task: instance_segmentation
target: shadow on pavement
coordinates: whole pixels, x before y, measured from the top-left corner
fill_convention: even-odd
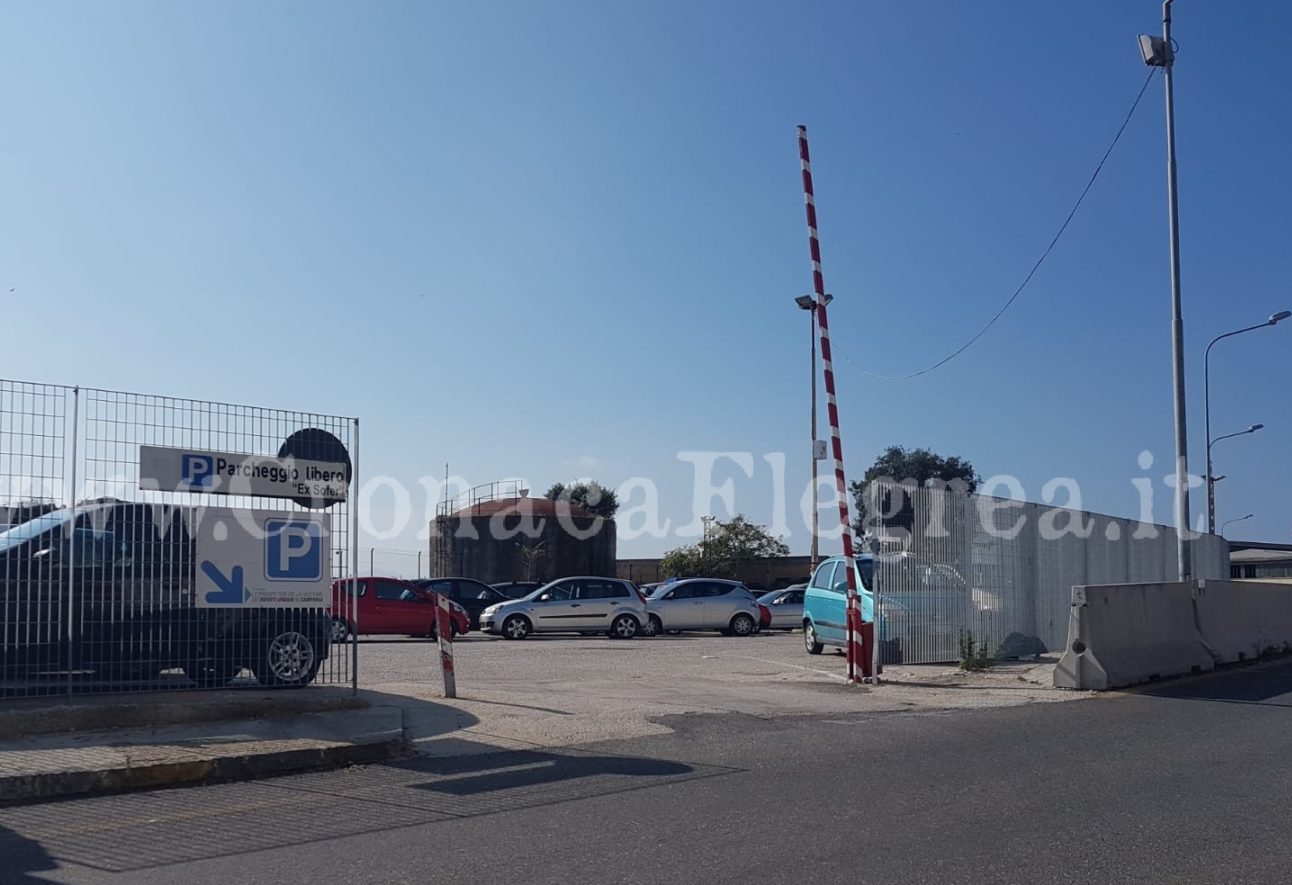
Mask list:
[[[1292,708],[1292,659],[1284,659],[1274,662],[1237,665],[1198,676],[1125,689],[1126,693],[1181,700],[1194,700],[1276,707]]]
[[[565,781],[609,775],[648,778],[671,777],[693,773],[694,767],[683,763],[659,759],[521,750],[440,758],[420,758],[394,766],[437,776],[435,780],[415,787],[455,796],[471,796],[483,793],[553,784]]]
[[[258,782],[209,786],[196,790],[174,789],[0,809],[0,881],[9,882],[6,873],[53,869],[53,859],[117,873],[348,837],[586,799],[739,772],[735,768],[572,750],[500,750],[486,745],[450,739],[464,755],[437,758],[421,757],[332,771],[285,776]],[[285,820],[309,821],[308,826],[283,826]],[[40,879],[24,878],[12,881],[35,883]]]
[[[26,883],[47,883],[47,879],[32,877],[30,873],[55,870],[57,865],[53,858],[40,843],[0,826],[0,881],[22,885]]]

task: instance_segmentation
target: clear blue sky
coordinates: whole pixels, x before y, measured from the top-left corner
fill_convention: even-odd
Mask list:
[[[852,365],[900,374],[941,358],[994,313],[1051,238],[1145,78],[1134,35],[1161,30],[1158,2],[705,3],[9,3],[1,7],[0,293],[9,299],[3,375],[359,415],[363,422],[362,470],[407,481],[451,469],[475,481],[522,475],[536,486],[590,472],[612,486],[633,475],[655,478],[675,523],[690,519],[690,471],[679,450],[787,451],[794,496],[806,485],[806,319],[790,300],[811,285],[793,127],[809,125],[849,470],[857,476],[886,444],[920,445],[970,458],[982,474],[1015,473],[1032,500],[1050,476],[1078,478],[1090,509],[1134,516],[1138,452],[1156,452],[1155,478],[1171,471],[1169,294],[1160,77],[1067,236],[1014,309],[975,347],[944,369],[911,383],[877,382]],[[1292,7],[1282,2],[1180,2],[1176,14],[1181,211],[1193,470],[1202,473],[1202,348],[1211,336],[1292,306],[1288,155],[1292,123],[1285,59]],[[1237,535],[1290,541],[1292,323],[1218,346],[1213,375],[1216,432],[1264,421],[1268,430],[1218,448],[1221,518],[1256,513]],[[760,461],[754,480],[737,479],[737,509],[770,520],[770,470]],[[649,555],[676,541],[623,543],[620,555]]]

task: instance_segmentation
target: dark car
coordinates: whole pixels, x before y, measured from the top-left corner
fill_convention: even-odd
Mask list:
[[[488,606],[512,599],[495,588],[474,579],[455,577],[419,579],[409,582],[421,589],[447,595],[450,600],[465,609],[470,621],[471,628],[478,630],[480,625],[480,613]]]
[[[547,583],[540,581],[511,581],[491,584],[491,587],[499,592],[509,599],[521,599]]]
[[[323,609],[265,608],[200,608],[195,605],[195,546],[179,507],[104,500],[49,512],[0,533],[0,671],[6,679],[40,679],[44,674],[91,671],[102,678],[154,677],[160,670],[181,668],[199,685],[224,685],[248,667],[265,686],[302,686],[312,681],[328,654],[331,620]]]

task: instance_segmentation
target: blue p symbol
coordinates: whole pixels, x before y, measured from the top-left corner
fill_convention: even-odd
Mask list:
[[[267,534],[265,563],[267,579],[290,581],[318,581],[323,575],[323,544],[321,523],[311,520],[270,519],[264,524]]]
[[[186,487],[193,488],[210,488],[214,486],[215,482],[214,458],[206,455],[183,454],[181,460],[181,484]]]

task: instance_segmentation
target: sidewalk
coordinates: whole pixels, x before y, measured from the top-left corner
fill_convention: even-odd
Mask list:
[[[0,804],[151,787],[264,777],[284,773],[385,760],[408,752],[404,726],[406,711],[400,707],[351,697],[346,693],[309,689],[297,692],[239,692],[187,693],[177,698],[90,698],[70,703],[23,701],[0,710]],[[137,727],[140,720],[162,723],[151,727]],[[110,729],[104,727],[113,722],[133,727]],[[98,730],[66,731],[88,724]]]

